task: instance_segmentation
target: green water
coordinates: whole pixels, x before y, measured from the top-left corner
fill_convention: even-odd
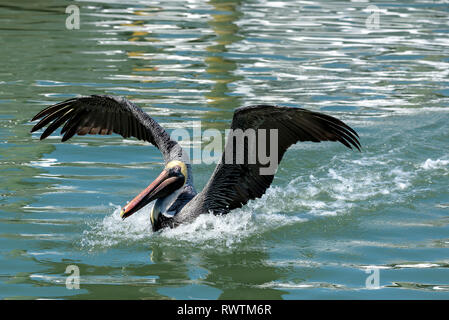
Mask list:
[[[14,1],[2,0],[0,10],[0,298],[135,299],[449,299],[449,76],[449,4],[445,1],[384,1],[380,2],[312,1]],[[266,196],[224,217],[204,216],[189,225],[152,234],[148,207],[122,222],[119,216],[120,207],[146,187],[160,172],[164,163],[157,149],[134,139],[124,140],[118,136],[82,136],[61,144],[59,133],[39,142],[38,133],[30,134],[32,116],[47,105],[79,95],[121,94],[139,105],[167,128],[190,128],[199,120],[203,129],[214,128],[223,131],[228,127],[236,106],[265,103],[304,107],[336,116],[355,128],[361,137],[363,153],[353,152],[335,143],[300,143],[289,149]],[[65,9],[71,3],[80,7],[80,29],[67,30]],[[215,166],[198,163],[194,168],[196,189],[201,190]],[[76,265],[80,272],[80,289],[66,289],[67,266]],[[368,4],[379,8],[379,28],[367,28]],[[378,269],[379,288],[375,289],[366,286],[369,269]],[[201,148],[201,137],[195,136],[193,148]]]

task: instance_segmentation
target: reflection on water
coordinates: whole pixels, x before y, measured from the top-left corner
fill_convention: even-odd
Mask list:
[[[208,102],[212,108],[223,108],[231,111],[240,106],[239,97],[233,94],[229,85],[243,77],[235,76],[234,72],[237,68],[236,62],[231,59],[225,57],[228,51],[227,47],[242,39],[238,34],[238,27],[234,22],[238,20],[242,14],[238,10],[241,1],[229,1],[224,3],[219,1],[208,1],[218,13],[212,15],[208,23],[216,35],[216,39],[211,39],[213,44],[205,48],[208,54],[205,60],[207,65],[206,72],[210,74],[210,77],[215,83],[210,93],[206,94]],[[221,118],[219,114],[210,112],[205,115],[210,118]]]
[[[142,1],[77,1],[81,11],[81,30],[65,30],[64,5],[55,0],[47,0],[36,3],[3,1],[0,5],[0,64],[0,238],[0,298],[206,299],[403,298],[448,298],[448,230],[447,181],[449,174],[448,87],[447,17],[449,8],[444,1],[385,2],[309,1]],[[244,105],[266,103],[300,106],[329,113],[346,121],[360,133],[364,149],[361,154],[352,153],[335,144],[297,144],[286,154],[272,186],[264,197],[224,217],[202,216],[192,224],[154,234],[151,230],[148,207],[124,222],[119,217],[120,206],[140,191],[160,172],[162,161],[159,151],[139,141],[112,136],[82,136],[61,144],[58,134],[39,142],[37,133],[31,136],[29,119],[44,106],[76,95],[103,94],[125,95],[168,128],[191,128],[193,121],[201,121],[202,129],[213,128],[222,131],[229,127],[234,108]],[[81,273],[81,290],[65,289],[66,266],[76,264]],[[194,167],[196,188],[202,190],[214,167],[201,164]],[[381,290],[365,289],[366,269],[379,268]],[[380,15],[379,29],[367,29],[368,5],[376,6]],[[194,136],[193,147],[201,147],[201,138]]]

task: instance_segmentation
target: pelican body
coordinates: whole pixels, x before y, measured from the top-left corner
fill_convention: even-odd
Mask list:
[[[252,163],[235,161],[230,163],[227,158],[236,159],[235,150],[228,148],[230,143],[228,139],[221,161],[216,167],[210,179],[202,191],[197,193],[193,184],[192,169],[187,157],[180,145],[151,117],[140,108],[125,98],[107,95],[94,95],[70,99],[50,106],[39,112],[31,121],[40,120],[30,131],[34,132],[48,125],[39,138],[44,139],[61,126],[62,142],[66,141],[75,135],[96,134],[102,135],[116,133],[125,138],[132,137],[149,142],[160,150],[164,158],[165,166],[160,175],[146,188],[123,208],[120,214],[123,220],[155,200],[150,216],[154,232],[167,227],[173,228],[181,224],[191,222],[198,216],[206,213],[225,214],[246,204],[249,200],[261,197],[272,183],[275,174],[261,174],[261,169],[267,166],[258,160]],[[361,146],[356,132],[342,121],[328,115],[299,108],[270,105],[255,105],[235,109],[231,129],[277,130],[277,167],[288,148],[299,141],[337,141],[349,148],[355,148],[360,151]],[[244,151],[246,160],[251,150],[249,143],[245,139]],[[270,141],[258,142],[265,150],[269,149]]]

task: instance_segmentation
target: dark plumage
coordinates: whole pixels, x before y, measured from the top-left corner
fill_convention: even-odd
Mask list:
[[[191,167],[179,144],[171,139],[168,133],[153,119],[140,108],[124,98],[104,95],[95,95],[86,97],[74,98],[48,107],[37,114],[32,120],[42,119],[30,130],[33,132],[47,125],[47,129],[41,134],[41,139],[45,138],[62,125],[63,142],[75,135],[117,133],[126,138],[131,137],[150,142],[161,151],[166,165],[179,161],[186,164],[186,172],[185,183],[174,201],[166,211],[175,214],[163,214],[153,222],[154,231],[167,226],[173,227],[192,220],[200,214],[207,213],[223,214],[246,204],[249,200],[261,197],[273,181],[274,174],[260,175],[260,169],[266,166],[257,160],[252,164],[225,163],[226,154],[236,151],[229,148],[229,140],[222,158],[202,192],[197,194],[194,188]],[[356,132],[340,120],[324,114],[299,108],[265,105],[256,105],[236,109],[230,129],[255,129],[278,130],[278,164],[289,147],[299,141],[337,141],[349,148],[355,148],[360,151],[361,146]],[[249,157],[250,147],[245,139],[245,160]],[[265,150],[270,150],[269,138],[266,142]],[[233,159],[237,156],[233,154]]]

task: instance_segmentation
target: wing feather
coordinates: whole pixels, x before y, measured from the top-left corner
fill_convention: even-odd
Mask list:
[[[314,142],[327,141],[338,141],[348,148],[360,150],[361,146],[356,132],[342,121],[328,115],[299,108],[264,105],[258,105],[236,109],[231,126],[232,130],[240,129],[245,130],[250,129],[278,129],[277,149],[278,153],[278,164],[289,147],[299,141],[310,141]],[[204,212],[225,213],[231,210],[242,206],[252,199],[261,197],[272,183],[274,176],[270,174],[262,175],[260,169],[264,167],[258,160],[255,164],[244,163],[240,164],[235,163],[225,164],[226,152],[233,152],[235,160],[235,148],[227,149],[231,139],[228,135],[228,141],[221,159],[210,179],[201,193],[191,201],[195,201],[200,213]],[[192,217],[184,216],[175,217],[179,221]],[[269,150],[269,144],[274,142],[267,141],[266,150]],[[244,145],[244,149],[247,153],[250,146]],[[244,158],[248,160],[248,155]]]
[[[34,132],[48,125],[48,126],[39,138],[44,139],[54,132],[58,127],[62,126],[61,134],[63,134],[62,141],[66,141],[75,135],[96,134],[104,135],[114,133],[120,134],[125,138],[132,136],[141,140],[147,141],[159,148],[163,155],[166,162],[170,160],[170,152],[174,146],[179,146],[175,141],[171,140],[167,132],[155,121],[140,108],[124,98],[105,95],[94,95],[90,96],[73,98],[50,106],[42,110],[33,117],[32,121],[41,120],[32,128],[31,132]]]

